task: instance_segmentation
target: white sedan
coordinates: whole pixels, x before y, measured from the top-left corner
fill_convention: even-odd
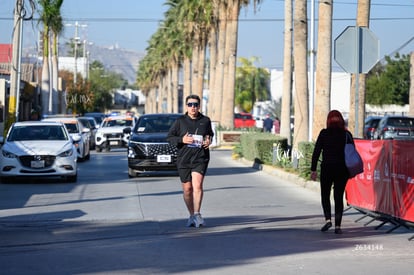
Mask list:
[[[0,141],[2,144],[0,156],[0,177],[2,181],[7,181],[19,176],[34,177],[63,177],[69,182],[77,182],[77,153],[74,144],[75,140],[71,138],[66,128],[62,123],[56,122],[35,122],[31,121],[29,122],[17,122],[12,125],[9,130],[5,140]]]
[[[75,117],[61,117],[49,117],[42,120],[45,121],[54,121],[63,123],[67,129],[72,139],[78,140],[74,143],[78,153],[78,160],[82,161],[83,160],[90,160],[90,142],[91,134],[89,129],[83,126],[81,122]]]

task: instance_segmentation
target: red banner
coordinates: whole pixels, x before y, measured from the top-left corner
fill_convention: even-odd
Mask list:
[[[349,205],[376,212],[389,215],[407,221],[414,222],[414,142],[402,140],[357,140],[356,138],[355,143],[356,147],[364,162],[364,172],[349,180],[346,187],[346,198]]]

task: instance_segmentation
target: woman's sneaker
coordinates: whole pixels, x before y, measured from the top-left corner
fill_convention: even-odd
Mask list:
[[[193,216],[194,226],[198,228],[198,227],[206,225],[205,224],[204,219],[202,217],[200,213],[197,213]]]

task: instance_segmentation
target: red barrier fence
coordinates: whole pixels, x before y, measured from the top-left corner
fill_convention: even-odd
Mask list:
[[[364,172],[349,180],[346,189],[346,198],[349,205],[363,209],[387,215],[410,222],[414,222],[414,141],[398,140],[357,140],[356,138],[355,143],[356,147],[364,162]]]

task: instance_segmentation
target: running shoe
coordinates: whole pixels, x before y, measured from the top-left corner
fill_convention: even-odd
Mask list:
[[[204,220],[201,215],[202,214],[199,213],[195,214],[193,218],[195,227],[197,227],[197,228],[201,226],[204,226],[205,224]]]
[[[189,227],[194,227],[195,225],[194,217],[195,216],[191,215],[188,220],[186,226]]]

